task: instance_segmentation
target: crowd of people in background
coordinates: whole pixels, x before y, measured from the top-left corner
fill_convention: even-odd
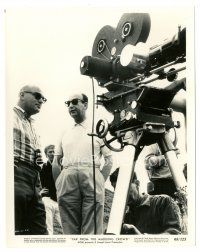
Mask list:
[[[86,113],[88,108],[88,98],[85,94],[79,93],[70,97],[65,103],[68,107],[68,111],[74,122],[73,127],[65,132],[59,141],[58,145],[51,144],[45,147],[44,152],[48,161],[44,164],[42,160],[42,152],[39,137],[35,130],[32,115],[39,113],[43,104],[47,101],[39,87],[26,85],[20,90],[18,103],[14,108],[13,142],[14,150],[14,177],[15,235],[22,235],[26,234],[35,235],[54,235],[54,219],[60,225],[63,234],[104,234],[103,223],[105,196],[105,182],[109,177],[112,187],[116,187],[119,168],[112,172],[113,168],[112,152],[105,145],[102,139],[94,136],[93,154],[91,138],[88,134],[92,132],[92,125]],[[168,165],[158,146],[154,145],[144,161],[145,167],[149,176],[149,182],[147,186],[147,194],[140,194],[140,183],[135,172],[131,183],[124,221],[121,232],[123,234],[181,234],[183,223],[180,207],[176,201],[176,188]],[[184,173],[185,175],[187,166],[185,166]],[[94,223],[94,217],[96,221],[96,227]]]

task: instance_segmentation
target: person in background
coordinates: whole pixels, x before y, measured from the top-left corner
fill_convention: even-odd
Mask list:
[[[116,188],[117,179],[119,171],[119,167],[115,169],[114,172],[111,173],[109,177],[110,181],[111,184],[114,189]]]
[[[125,215],[124,222],[122,226],[122,234],[175,234],[173,235],[181,234],[181,219],[180,212],[179,208],[175,202],[170,196],[166,195],[147,195],[149,194],[142,195],[139,190],[140,184],[135,172],[130,187],[128,199],[128,209]],[[113,177],[111,173],[112,179],[117,177],[119,169],[118,170]]]
[[[149,150],[149,154],[145,157],[145,167],[147,171],[149,178],[150,181],[147,186],[147,192],[151,195],[167,194],[168,195],[174,198],[175,198],[175,194],[177,191],[172,175],[164,155],[162,155],[158,146],[157,143],[152,145],[148,146]]]
[[[187,179],[187,163],[185,163],[184,166],[183,173],[185,177],[186,181]]]
[[[41,107],[46,100],[39,87],[26,85],[20,90],[18,103],[14,108],[13,142],[14,152],[14,189],[15,221],[15,235],[41,235],[48,234],[46,224],[46,217],[44,205],[40,193],[41,189],[41,185],[39,176],[41,160],[41,153],[39,139],[34,128],[34,121],[31,116],[40,112]]]
[[[166,194],[172,197],[176,202],[180,209],[182,221],[181,225],[181,229],[183,234],[187,234],[187,216],[185,212],[185,207],[180,197],[178,196],[179,194],[177,190],[170,170],[164,155],[162,155],[159,148],[157,144],[156,144],[149,146],[150,151],[149,155],[146,156],[145,161],[145,166],[147,170],[149,177],[150,180],[147,185],[147,192],[151,195],[155,195]],[[183,173],[187,181],[187,165],[185,164],[183,169]],[[179,154],[178,150],[176,150],[176,153]]]
[[[53,231],[54,221],[56,221],[61,227],[61,223],[59,210],[58,206],[57,199],[55,184],[52,173],[52,164],[54,156],[54,152],[55,146],[53,145],[49,145],[45,147],[44,151],[47,158],[47,162],[43,164],[42,169],[40,173],[40,176],[42,187],[41,193],[43,202],[44,202],[46,213],[46,220],[47,228],[49,235],[53,235]]]
[[[92,148],[92,138],[87,134],[92,132],[92,125],[86,116],[86,112],[88,107],[88,97],[84,94],[75,94],[69,98],[69,100],[65,102],[68,108],[69,113],[74,121],[73,127],[65,132],[58,146],[53,163],[53,175],[56,182],[57,195],[63,229],[64,234],[103,234],[103,226],[104,204],[105,190],[104,185],[110,173],[112,165],[112,158],[110,150],[105,146],[103,140],[94,136],[95,181],[96,189],[96,233],[94,227],[94,192]],[[100,170],[102,156],[104,159],[104,164],[102,169]],[[61,172],[61,163],[63,167]]]

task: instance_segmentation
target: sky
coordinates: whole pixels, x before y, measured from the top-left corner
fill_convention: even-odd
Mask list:
[[[89,77],[81,75],[79,68],[81,60],[85,55],[91,55],[92,48],[94,40],[99,30],[106,25],[117,26],[119,20],[123,13],[130,12],[149,12],[151,19],[151,30],[146,44],[150,47],[161,42],[167,38],[171,38],[178,30],[178,25],[185,26],[191,22],[192,10],[185,7],[177,7],[155,8],[148,7],[144,8],[133,7],[95,6],[89,5],[87,6],[81,5],[74,6],[70,5],[59,6],[12,7],[6,8],[5,16],[6,76],[6,93],[8,112],[16,104],[18,97],[18,93],[21,87],[28,84],[39,85],[48,101],[43,106],[40,113],[35,117],[36,121],[36,126],[41,137],[41,141],[43,149],[47,144],[56,144],[65,129],[71,125],[72,120],[69,116],[66,108],[64,102],[70,94],[77,92],[82,92],[87,94],[89,98],[89,110],[88,115],[91,115],[92,97],[92,83]],[[175,113],[175,118],[181,121],[183,127],[178,131],[179,140],[178,144],[184,160],[186,158],[185,149],[185,134],[184,119],[182,115]],[[143,162],[144,152],[140,157],[136,166],[143,191],[146,190],[147,175],[143,168]],[[125,152],[118,154],[114,153],[114,168],[122,166],[129,154]],[[95,112],[95,118],[106,118],[111,121],[112,117],[104,108],[98,108]],[[95,93],[100,94],[108,91],[95,85]],[[185,94],[182,90],[178,95],[178,99],[185,99]],[[154,84],[162,86],[166,84],[166,81]],[[111,189],[109,182],[107,182],[107,187]],[[185,71],[180,77],[186,75]]]

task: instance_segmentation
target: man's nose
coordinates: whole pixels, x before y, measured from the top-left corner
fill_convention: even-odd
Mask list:
[[[74,107],[73,103],[71,102],[70,101],[69,108]]]
[[[40,104],[43,104],[43,99],[41,98],[38,100]]]

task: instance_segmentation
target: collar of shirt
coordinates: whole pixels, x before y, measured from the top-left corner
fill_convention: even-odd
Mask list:
[[[137,207],[144,206],[150,206],[150,196],[147,194],[145,194],[142,199],[140,205]]]
[[[83,122],[79,123],[75,123],[74,126],[75,127],[81,126],[82,127],[86,129],[87,129],[92,126],[90,120],[89,120],[86,118]]]
[[[150,195],[146,194],[142,196],[138,201],[139,202],[135,202],[131,201],[129,204],[130,209],[137,209],[141,207],[145,206],[149,207],[150,205]]]
[[[27,114],[24,109],[23,110],[20,106],[16,105],[15,108],[19,111],[21,112],[23,119],[25,119],[31,122],[35,121],[34,120],[34,119],[30,117],[28,118]]]
[[[46,164],[52,166],[52,163],[48,160],[47,160]]]

